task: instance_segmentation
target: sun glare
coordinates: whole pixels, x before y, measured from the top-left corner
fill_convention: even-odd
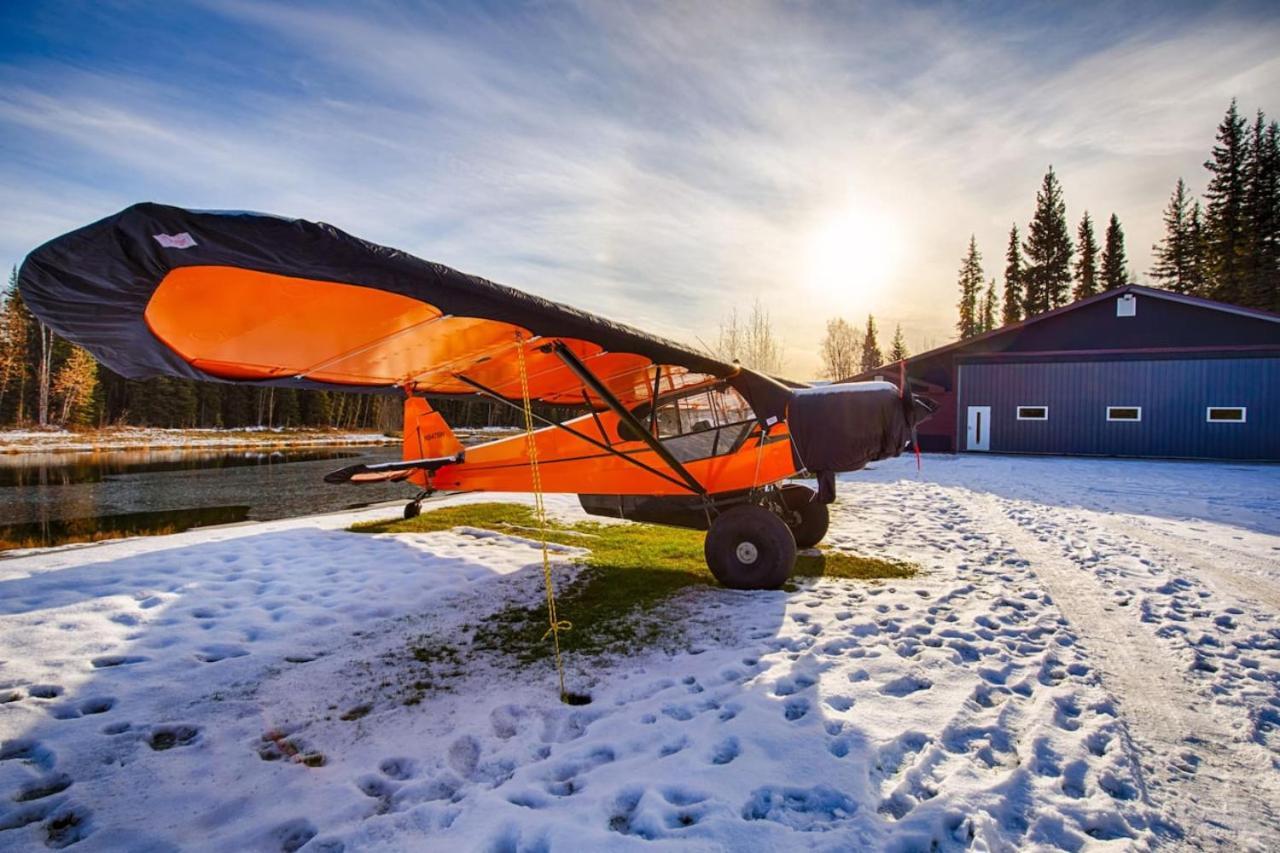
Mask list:
[[[884,289],[899,260],[901,241],[898,225],[890,216],[855,208],[849,208],[830,217],[814,231],[809,241],[807,282],[814,291],[836,297],[842,302],[857,302],[865,305],[867,299],[876,296]]]

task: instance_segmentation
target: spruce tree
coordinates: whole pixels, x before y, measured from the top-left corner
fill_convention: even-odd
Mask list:
[[[197,400],[197,426],[204,428],[216,428],[222,426],[222,392],[224,387],[221,383],[209,382],[198,382],[196,386]]]
[[[998,310],[998,297],[996,291],[996,281],[993,277],[989,282],[985,292],[981,298],[977,325],[979,334],[991,331],[997,327],[996,315]]]
[[[1191,218],[1184,181],[1179,178],[1163,216],[1165,235],[1162,241],[1154,246],[1155,263],[1149,275],[1164,288],[1175,292],[1187,294],[1194,293]]]
[[[888,363],[896,363],[904,360],[908,358],[910,354],[907,346],[904,340],[900,324],[895,327],[895,333],[891,343],[891,347],[888,357]]]
[[[876,338],[876,325],[873,315],[868,315],[867,325],[862,344],[861,361],[861,370],[864,372],[872,370],[884,364],[884,359]]]
[[[1027,267],[1023,281],[1024,288],[1023,301],[1024,316],[1030,317],[1066,303],[1070,292],[1072,243],[1068,231],[1062,190],[1055,173],[1050,166],[1037,193],[1036,209],[1029,227],[1024,249],[1027,259]]]
[[[283,428],[295,428],[300,425],[302,419],[300,403],[298,397],[299,390],[289,388],[278,391],[276,410],[276,423]]]
[[[976,334],[978,330],[978,302],[984,279],[984,274],[981,264],[981,256],[976,245],[976,238],[971,234],[970,245],[959,269],[958,282],[960,291],[958,329],[961,340],[966,339]]]
[[[1073,300],[1079,300],[1099,292],[1098,281],[1098,246],[1094,234],[1092,221],[1086,210],[1081,220],[1078,230],[1079,254],[1075,266],[1075,288],[1073,294]]]
[[[302,418],[303,424],[309,427],[327,427],[330,422],[331,414],[329,393],[324,391],[305,391],[300,393],[300,399],[302,410]]]
[[[1102,290],[1109,290],[1129,284],[1123,232],[1117,216],[1112,213],[1107,227],[1104,246],[1101,259]]]
[[[1023,293],[1022,282],[1024,274],[1017,225],[1011,227],[1006,255],[1006,266],[1004,276],[1004,287],[1002,320],[1005,325],[1017,322],[1022,318]]]
[[[1250,140],[1246,176],[1246,268],[1241,304],[1266,310],[1276,310],[1280,293],[1280,131],[1274,121],[1268,125],[1263,113],[1258,110]]]
[[[1208,294],[1209,288],[1207,235],[1204,228],[1202,210],[1198,200],[1193,203],[1189,219],[1188,228],[1189,273],[1190,277],[1188,294],[1203,296]]]
[[[1248,143],[1245,120],[1238,113],[1236,100],[1233,99],[1223,120],[1218,127],[1217,142],[1212,151],[1212,157],[1204,165],[1212,173],[1207,190],[1206,229],[1207,268],[1211,282],[1210,294],[1214,299],[1235,303],[1245,297],[1246,285],[1245,250],[1247,245],[1246,188],[1246,171],[1248,160]]]

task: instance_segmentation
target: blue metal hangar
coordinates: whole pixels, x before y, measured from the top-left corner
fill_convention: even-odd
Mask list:
[[[919,429],[920,450],[1280,461],[1280,315],[1131,284],[1097,295],[988,333],[915,356],[907,361],[906,372],[912,390],[933,399],[940,410]],[[898,368],[888,366],[854,378],[898,380]]]

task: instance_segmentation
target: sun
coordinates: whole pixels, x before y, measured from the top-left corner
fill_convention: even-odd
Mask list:
[[[811,290],[834,297],[842,304],[855,303],[865,305],[883,292],[900,260],[902,243],[900,229],[892,216],[856,207],[850,207],[835,213],[821,222],[809,237],[806,282]]]

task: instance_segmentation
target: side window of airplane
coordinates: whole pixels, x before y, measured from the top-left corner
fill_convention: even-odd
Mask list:
[[[656,419],[656,430],[659,438],[667,438],[680,435],[686,431],[680,401],[676,400],[660,405],[657,410]]]
[[[718,426],[737,424],[753,420],[755,416],[747,401],[734,389],[727,385],[720,388],[714,389],[709,393],[718,413]]]
[[[658,408],[655,420],[657,435],[674,455],[683,462],[732,452],[750,432],[754,419],[754,413],[741,395],[729,386],[701,391],[662,403]],[[619,426],[619,437],[625,440],[635,440],[639,437],[630,436],[626,424]],[[637,414],[647,427],[649,417],[642,412]]]

